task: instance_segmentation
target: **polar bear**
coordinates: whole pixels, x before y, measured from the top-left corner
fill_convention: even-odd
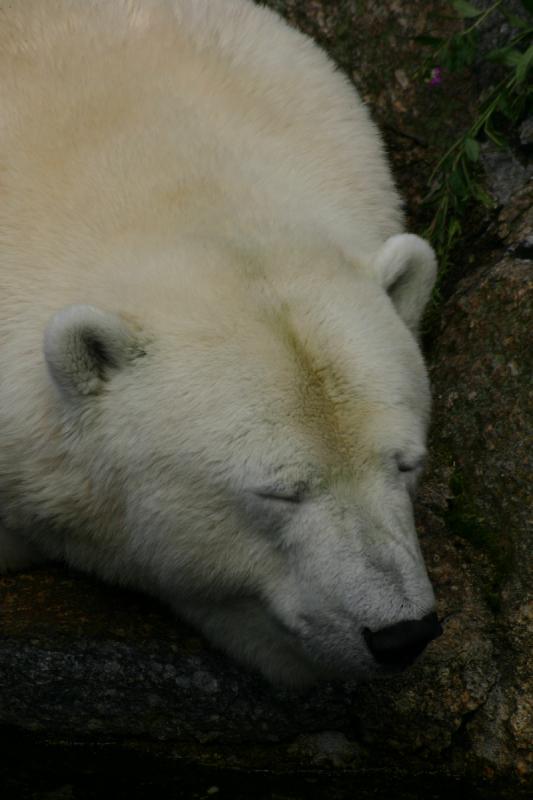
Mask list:
[[[411,497],[423,462],[430,401],[427,376],[415,334],[435,277],[435,258],[429,244],[403,230],[401,209],[376,128],[354,90],[317,46],[270,11],[245,0],[0,0],[0,188],[0,567],[3,572],[55,558],[107,580],[157,595],[219,647],[276,683],[303,687],[321,678],[357,679],[407,666],[440,631],[433,595],[413,525]]]

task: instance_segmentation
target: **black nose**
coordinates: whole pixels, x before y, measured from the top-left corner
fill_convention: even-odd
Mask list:
[[[363,629],[363,636],[370,651],[378,663],[390,666],[401,667],[410,665],[423,651],[430,642],[442,634],[442,628],[435,613],[430,613],[421,619],[402,621],[374,632],[367,628]]]

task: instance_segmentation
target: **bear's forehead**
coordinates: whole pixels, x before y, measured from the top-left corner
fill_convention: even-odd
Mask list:
[[[212,431],[214,440],[224,453],[233,452],[233,443],[245,440],[254,453],[266,452],[272,443],[272,457],[282,461],[298,452],[298,458],[338,463],[339,457],[350,464],[380,449],[408,427],[418,439],[428,417],[429,395],[426,376],[416,343],[388,302],[371,289],[363,301],[360,287],[328,302],[328,284],[321,284],[320,292],[313,292],[305,282],[290,294],[257,280],[254,290],[224,281],[216,303],[209,303],[200,313],[176,315],[171,322],[179,329],[170,338],[164,351],[165,369],[158,363],[158,372],[164,376],[168,394],[166,402],[180,432],[186,419],[187,437],[204,440],[206,430]],[[231,302],[221,302],[222,290],[231,296]],[[181,355],[176,361],[172,354],[177,351]]]
[[[295,415],[299,424],[319,442],[328,449],[348,455],[353,446],[356,430],[363,422],[363,418],[368,410],[363,397],[355,392],[353,387],[338,363],[322,355],[300,336],[290,322],[286,319],[284,330],[285,342],[294,365]]]
[[[367,457],[369,451],[380,448],[379,439],[384,441],[402,427],[410,427],[418,416],[423,423],[427,413],[427,387],[423,375],[417,367],[417,361],[411,366],[406,354],[382,351],[377,354],[369,346],[353,347],[349,338],[332,340],[313,326],[301,326],[285,306],[277,315],[270,329],[275,343],[272,355],[265,364],[264,379],[256,388],[263,396],[265,407],[279,408],[279,416],[274,415],[273,433],[295,437],[308,444],[326,462],[338,463],[339,456],[347,461]]]

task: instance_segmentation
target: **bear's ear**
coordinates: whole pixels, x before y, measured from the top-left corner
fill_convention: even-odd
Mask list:
[[[390,296],[400,316],[411,330],[416,334],[421,317],[434,285],[437,271],[436,255],[428,242],[413,234],[399,234],[389,238],[376,254],[372,267],[375,275]]]
[[[65,308],[56,313],[47,325],[44,336],[44,353],[50,375],[62,393],[73,398],[98,394],[115,371],[120,369],[127,363],[141,353],[141,349],[133,332],[119,316],[88,305],[73,305]]]

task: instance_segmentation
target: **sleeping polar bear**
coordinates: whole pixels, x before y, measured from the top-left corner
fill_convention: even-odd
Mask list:
[[[411,496],[423,459],[429,404],[428,380],[416,338],[417,325],[435,279],[435,258],[427,242],[403,232],[400,208],[377,131],[353,89],[312,41],[289,28],[278,16],[245,0],[0,0],[0,78],[2,105],[0,141],[0,569],[20,569],[44,559],[59,559],[108,580],[156,594],[219,646],[274,681],[301,687],[323,677],[358,678],[408,665],[441,630],[413,523]]]

